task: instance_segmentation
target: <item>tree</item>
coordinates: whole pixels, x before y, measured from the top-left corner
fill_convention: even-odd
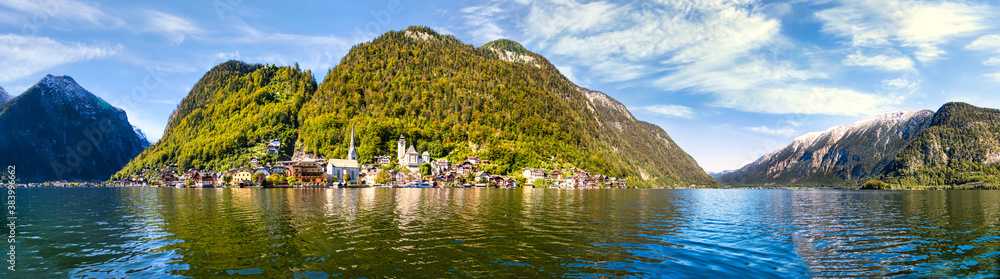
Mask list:
[[[188,186],[193,186],[194,184],[193,180],[188,179],[188,180],[185,181],[185,184]]]
[[[533,181],[534,186],[537,188],[547,188],[550,186],[549,181],[543,178],[538,178]]]
[[[265,177],[263,173],[255,173],[253,176],[253,180],[257,185],[261,185],[262,186],[265,182]]]
[[[223,180],[226,185],[230,185],[231,180],[232,182],[233,176],[230,174],[226,174],[223,176]]]
[[[430,164],[428,163],[422,163],[419,167],[419,173],[424,176],[428,176],[431,174],[432,170],[432,168]]]
[[[297,181],[294,177],[288,176],[289,177],[285,177],[286,181],[287,181],[288,185],[293,185],[297,183]]]
[[[389,176],[388,171],[384,170],[382,170],[377,174],[375,182],[377,184],[385,184],[389,182]]]
[[[343,178],[345,183],[349,183],[350,182],[352,178],[350,173],[344,173]]]
[[[890,185],[882,181],[878,180],[869,180],[862,185],[861,189],[887,190],[892,188]]]

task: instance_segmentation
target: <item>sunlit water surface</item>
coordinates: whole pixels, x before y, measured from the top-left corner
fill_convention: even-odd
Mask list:
[[[5,273],[12,278],[200,277],[229,276],[296,278],[361,277],[616,277],[667,278],[706,277],[718,278],[883,277],[996,277],[998,269],[1000,191],[812,191],[744,190],[368,189],[192,189],[142,188],[54,189],[19,189],[17,271]]]

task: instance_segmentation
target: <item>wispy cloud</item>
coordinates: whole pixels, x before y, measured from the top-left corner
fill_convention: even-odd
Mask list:
[[[29,31],[35,28],[41,28],[57,19],[64,20],[68,22],[80,22],[87,23],[93,26],[104,28],[115,28],[125,25],[125,21],[117,17],[110,15],[96,5],[73,0],[45,1],[23,0],[0,0],[0,13],[5,15],[0,21],[9,24],[19,25],[17,27],[27,26]]]
[[[59,65],[85,60],[104,58],[118,53],[124,48],[120,45],[100,44],[87,44],[57,41],[46,37],[23,36],[10,34],[0,35],[0,82],[10,81],[30,76]]]
[[[830,78],[832,67],[814,60],[813,54],[803,50],[781,34],[782,21],[768,16],[780,16],[788,7],[763,7],[767,12],[753,12],[760,5],[755,1],[674,1],[638,4],[621,4],[601,1],[591,2],[566,0],[542,3],[531,2],[520,26],[523,32],[535,45],[546,49],[548,53],[569,57],[603,82],[616,82],[652,79],[651,84],[665,91],[713,95],[715,99],[710,105],[752,112],[854,115],[868,113],[886,99],[872,93],[865,93],[816,81]],[[857,57],[849,63],[901,71],[913,66],[898,57]]]
[[[983,76],[992,81],[999,82],[1000,82],[1000,73],[990,73],[988,74],[984,74]]]
[[[148,32],[158,33],[170,40],[172,44],[178,45],[184,41],[186,37],[204,34],[204,30],[196,24],[193,20],[157,11],[145,11],[146,27],[144,31]]]
[[[678,105],[653,105],[651,106],[647,106],[642,108],[642,110],[657,114],[674,117],[687,118],[689,119],[694,118],[695,114],[693,110],[689,107]]]
[[[851,45],[861,47],[892,47],[897,46],[912,49],[912,53],[920,62],[928,62],[942,58],[947,52],[940,47],[956,38],[974,35],[979,31],[986,29],[991,17],[989,7],[947,2],[923,2],[892,0],[846,0],[838,2],[838,6],[816,12],[815,16],[823,22],[823,31],[850,40]]]
[[[967,44],[966,49],[972,50],[1000,52],[1000,35],[990,34],[992,35],[988,35],[982,36],[978,38],[968,45]]]
[[[844,64],[850,66],[856,66],[871,67],[879,70],[892,72],[907,71],[914,71],[914,63],[910,58],[902,56],[895,56],[893,57],[885,55],[866,56],[859,53],[849,55],[844,61]]]
[[[795,135],[797,131],[791,128],[783,128],[773,129],[766,126],[759,126],[757,127],[746,127],[746,129],[755,132],[769,135],[786,136],[790,136]]]
[[[991,57],[986,60],[983,61],[983,65],[988,66],[996,66],[1000,65],[1000,57]]]
[[[478,41],[486,42],[502,38],[505,38],[505,33],[502,28],[495,22],[502,17],[503,10],[496,5],[484,5],[482,6],[475,6],[463,8],[461,11],[463,13],[462,18],[466,21],[466,25],[473,29],[472,33],[476,36]]]

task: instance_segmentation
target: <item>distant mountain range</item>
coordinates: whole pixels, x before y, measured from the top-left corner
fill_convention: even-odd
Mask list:
[[[357,127],[359,162],[370,163],[376,155],[395,154],[396,140],[402,135],[421,152],[426,151],[434,158],[447,158],[456,163],[467,156],[480,156],[496,164],[495,174],[510,174],[527,167],[559,168],[578,167],[594,173],[615,177],[630,177],[630,183],[657,186],[718,186],[659,126],[635,119],[623,105],[605,94],[578,86],[564,76],[543,57],[510,40],[497,40],[477,48],[425,27],[411,27],[405,30],[389,32],[369,42],[357,45],[328,73],[321,84],[312,79],[312,74],[297,67],[256,65],[233,61],[221,64],[210,71],[197,83],[170,118],[162,139],[127,165],[116,177],[126,177],[140,172],[145,168],[177,163],[180,169],[195,168],[220,170],[244,165],[267,139],[280,139],[283,146],[276,158],[287,158],[297,151],[335,158],[346,157],[350,127]]]
[[[1,86],[0,89],[0,106],[1,106],[12,98]]]
[[[740,169],[718,177],[720,184],[731,186],[820,186],[853,187],[866,180],[875,179],[904,186],[927,185],[950,185],[991,182],[994,178],[984,169],[992,169],[1000,159],[1000,120],[1000,115],[997,110],[979,108],[963,103],[947,103],[936,112],[926,111],[885,113],[875,118],[835,127],[822,132],[810,133],[797,138],[789,145],[764,156]]]
[[[47,75],[28,90],[0,106],[0,166],[16,166],[17,180],[24,183],[64,180],[76,182],[104,181],[150,144],[129,122],[124,111],[114,107],[80,86],[71,77]],[[5,92],[0,91],[0,99],[10,98]]]

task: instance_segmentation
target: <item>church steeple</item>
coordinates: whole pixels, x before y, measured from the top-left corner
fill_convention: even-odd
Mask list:
[[[355,148],[354,137],[354,126],[352,125],[351,137],[350,141],[350,145],[348,153],[348,160],[357,160],[357,153]]]

